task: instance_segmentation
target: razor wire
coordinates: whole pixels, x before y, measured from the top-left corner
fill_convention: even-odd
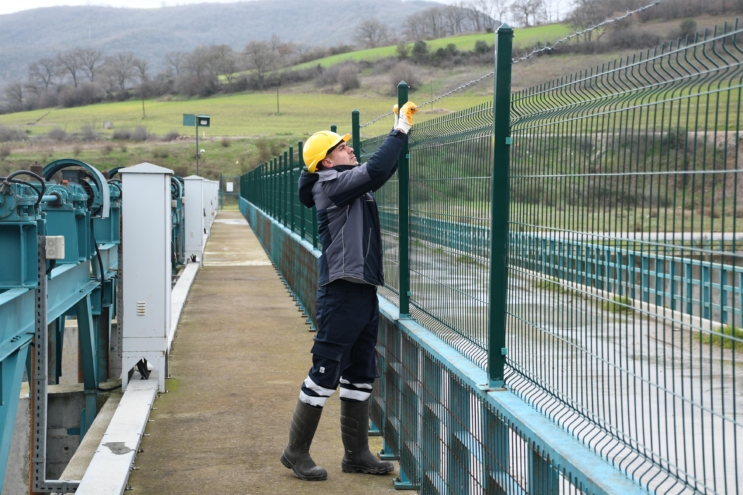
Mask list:
[[[635,14],[642,12],[665,2],[667,0],[655,0],[654,2],[627,12],[621,16],[608,19],[600,23],[579,31],[577,31],[558,40],[554,44],[532,49],[530,53],[516,59],[512,59],[512,64],[516,64],[527,60],[535,56],[548,51],[552,51],[556,46],[570,40],[627,18]],[[491,71],[476,79],[474,79],[417,106],[418,109],[434,103],[453,94],[463,90],[481,81],[494,75],[494,71]],[[372,120],[364,124],[359,126],[359,128],[364,128],[373,124],[383,118],[393,115],[393,110],[378,116]]]

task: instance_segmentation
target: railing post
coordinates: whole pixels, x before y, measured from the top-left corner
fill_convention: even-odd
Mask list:
[[[299,205],[300,213],[300,235],[303,241],[305,240],[306,228],[305,212],[306,208],[301,204]],[[302,171],[305,165],[303,158],[303,142],[299,140],[297,145],[298,153],[298,159],[299,175],[301,176]],[[294,185],[298,188],[298,183]]]
[[[294,173],[294,168],[295,164],[294,159],[293,147],[291,145],[288,150],[289,160],[289,172],[287,186],[287,198],[289,205],[289,226],[291,231],[295,233],[296,217],[296,210],[297,196],[293,194],[294,190],[293,184],[295,184]]]
[[[285,227],[289,227],[290,223],[289,215],[290,215],[289,186],[290,180],[291,168],[289,163],[288,152],[284,150],[283,157],[284,171],[282,183],[282,203],[284,206],[282,221]]]
[[[335,124],[331,124],[330,128],[331,132],[333,132],[337,133],[337,125]]]
[[[399,156],[398,167],[398,222],[399,246],[398,250],[399,256],[399,318],[410,318],[409,300],[411,295],[410,288],[409,251],[409,199],[408,195],[409,183],[409,149],[406,143]],[[402,108],[408,100],[408,84],[402,80],[398,85],[398,108]]]
[[[490,297],[489,312],[488,370],[490,387],[501,388],[505,385],[504,372],[507,351],[506,344],[507,274],[509,202],[510,137],[510,107],[511,85],[512,47],[513,30],[506,24],[501,24],[496,33],[494,89],[494,161],[491,182],[491,203],[490,274],[489,293]]]
[[[352,112],[352,146],[354,150],[354,153],[359,163],[361,163],[361,155],[360,132],[360,112],[355,108]]]

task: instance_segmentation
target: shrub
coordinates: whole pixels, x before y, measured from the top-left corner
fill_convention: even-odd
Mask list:
[[[16,141],[20,141],[25,139],[26,137],[25,133],[17,129],[1,125],[0,126],[0,142]]]
[[[607,37],[607,44],[614,49],[639,49],[652,47],[660,43],[660,37],[653,33],[637,29],[633,27],[629,27],[625,29],[615,29],[610,32]]]
[[[106,155],[110,154],[113,151],[114,147],[111,143],[106,143],[102,148],[103,153]]]
[[[139,125],[132,131],[131,136],[131,140],[138,142],[142,142],[147,140],[150,135],[147,130],[146,126]]]
[[[171,130],[162,137],[162,140],[165,141],[170,142],[178,138],[180,135],[177,131],[173,130]]]
[[[121,144],[120,147],[120,149],[122,153],[126,153],[128,148],[127,147],[125,144]]]
[[[396,50],[397,56],[401,59],[405,59],[409,57],[410,56],[411,48],[406,42],[402,41],[397,45]]]
[[[5,145],[3,145],[0,149],[0,160],[4,160],[11,154],[11,150],[9,146]]]
[[[416,68],[407,62],[399,62],[390,72],[390,76],[391,94],[397,94],[397,86],[401,81],[405,81],[411,89],[417,88],[420,84],[420,79],[418,78]]]
[[[341,68],[338,74],[337,79],[341,86],[341,92],[344,93],[350,90],[360,88],[360,82],[358,76],[358,68],[352,65],[348,65],[342,68]]]
[[[85,141],[94,141],[98,140],[99,136],[95,129],[95,124],[91,122],[86,123],[82,124],[80,130],[82,139]]]
[[[696,20],[689,18],[683,20],[680,24],[679,29],[679,37],[684,38],[689,36],[691,39],[697,30],[697,25]]]
[[[65,141],[67,138],[67,133],[63,128],[55,127],[48,132],[47,135],[48,138],[57,141]]]
[[[483,54],[489,52],[491,49],[487,42],[483,40],[477,40],[474,47],[474,52],[477,54]]]
[[[82,151],[82,147],[79,145],[75,145],[73,149],[73,153],[75,157],[79,157]]]
[[[418,63],[425,62],[428,57],[428,48],[426,42],[421,40],[419,40],[414,43],[411,54],[414,61]]]
[[[231,144],[231,140],[227,137],[222,137],[220,143],[222,147],[229,147]]]
[[[112,134],[112,139],[117,140],[129,140],[131,137],[131,130],[122,128],[123,129],[116,129]]]
[[[715,345],[727,349],[743,348],[743,344],[735,341],[732,337],[739,339],[743,339],[743,329],[739,328],[734,325],[726,325],[716,329],[716,334],[711,333],[697,332],[697,340],[702,343]]]

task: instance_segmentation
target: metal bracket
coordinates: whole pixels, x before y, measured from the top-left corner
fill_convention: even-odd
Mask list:
[[[394,487],[397,490],[417,490],[420,488],[418,484],[414,484],[407,476],[402,466],[399,466],[399,477],[393,481]]]
[[[32,371],[33,397],[33,407],[32,420],[34,427],[33,484],[33,492],[58,492],[62,493],[75,492],[80,485],[80,481],[70,480],[46,480],[47,397],[48,389],[48,324],[47,301],[48,297],[46,267],[46,236],[38,236],[37,248],[38,252],[37,279],[38,283],[35,293],[35,324]]]

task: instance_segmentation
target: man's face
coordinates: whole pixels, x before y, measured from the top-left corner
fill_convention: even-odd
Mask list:
[[[358,161],[355,156],[353,148],[342,142],[331,152],[326,157],[322,162],[324,166],[329,167],[340,165],[358,165]]]

